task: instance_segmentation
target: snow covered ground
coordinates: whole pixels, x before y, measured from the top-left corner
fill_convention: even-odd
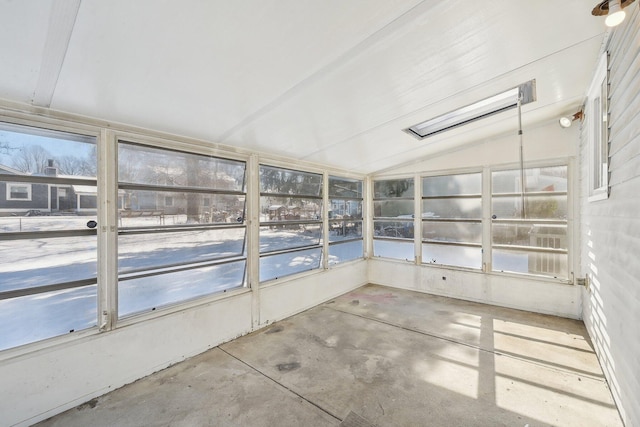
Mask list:
[[[123,232],[118,239],[119,256],[118,265],[124,279],[119,282],[119,315],[123,317],[210,294],[245,286],[246,262],[242,257],[245,251],[245,229],[241,227],[212,230],[188,230],[173,232],[135,234]],[[48,237],[44,234],[32,239],[0,240],[0,292],[97,277],[97,236]],[[0,350],[92,327],[97,324],[97,285],[43,293],[0,301]],[[321,249],[313,248],[294,252],[260,257],[260,279],[264,281],[320,267]],[[85,230],[90,217],[62,217],[45,216],[41,217],[0,217],[0,233],[25,231],[44,232],[54,230]],[[285,229],[261,229],[260,250],[278,250],[320,244],[319,228],[291,228]],[[330,264],[362,257],[362,241],[334,245],[330,246]],[[238,261],[174,271],[162,267],[184,263],[194,263],[224,257],[241,257]],[[158,226],[158,218],[139,218],[135,226]],[[166,218],[170,225],[182,222],[183,218]]]

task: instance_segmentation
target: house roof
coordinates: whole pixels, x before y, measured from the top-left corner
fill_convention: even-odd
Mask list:
[[[20,175],[26,175],[25,173],[18,170],[5,165],[0,164],[0,174]]]

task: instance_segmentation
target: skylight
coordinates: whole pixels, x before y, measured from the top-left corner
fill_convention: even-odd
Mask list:
[[[419,139],[423,139],[428,137],[472,122],[516,107],[520,97],[522,106],[536,100],[535,85],[535,80],[531,80],[516,87],[466,106],[420,123],[405,129],[405,131]]]

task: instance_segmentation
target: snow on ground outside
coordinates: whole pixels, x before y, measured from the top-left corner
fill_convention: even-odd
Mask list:
[[[25,288],[96,277],[96,236],[86,236],[43,238],[8,241],[0,242],[0,291]],[[97,317],[97,294],[96,285],[45,293],[0,301],[0,350],[95,326]],[[235,229],[187,231],[171,233],[120,235],[119,240],[120,257],[119,268],[124,271],[153,268],[164,264],[198,261],[208,258],[241,255],[244,242],[244,228]],[[234,263],[212,266],[121,281],[119,285],[119,312],[124,316],[205,295],[243,286],[245,279],[245,260]],[[311,249],[297,252],[262,257],[260,261],[261,281],[320,267],[320,249]],[[84,229],[90,217],[0,217],[0,232]],[[318,236],[303,229],[293,230],[262,230],[260,244],[262,249],[280,249],[318,244]],[[332,245],[330,260],[331,264],[362,256],[362,242],[352,242],[342,245]],[[158,219],[141,218],[137,225],[158,225]]]

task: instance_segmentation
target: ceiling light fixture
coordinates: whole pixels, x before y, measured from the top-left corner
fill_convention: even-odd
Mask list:
[[[581,110],[577,112],[572,116],[564,116],[559,119],[559,123],[561,127],[565,128],[569,128],[572,124],[573,121],[580,119],[582,119],[583,115],[583,114],[582,110]]]
[[[536,101],[535,79],[534,79],[506,91],[450,112],[425,121],[403,130],[407,133],[419,139],[423,139],[428,137],[472,122],[513,108],[517,107],[519,98],[521,101],[521,105]]]
[[[606,15],[605,24],[609,27],[614,27],[622,23],[627,13],[623,9],[625,8],[636,0],[605,0],[597,4],[592,11],[592,15],[597,16],[602,16]]]
[[[613,27],[619,25],[624,19],[627,14],[623,11],[621,7],[620,0],[610,0],[609,7],[609,12],[605,20],[605,24],[609,27]]]

